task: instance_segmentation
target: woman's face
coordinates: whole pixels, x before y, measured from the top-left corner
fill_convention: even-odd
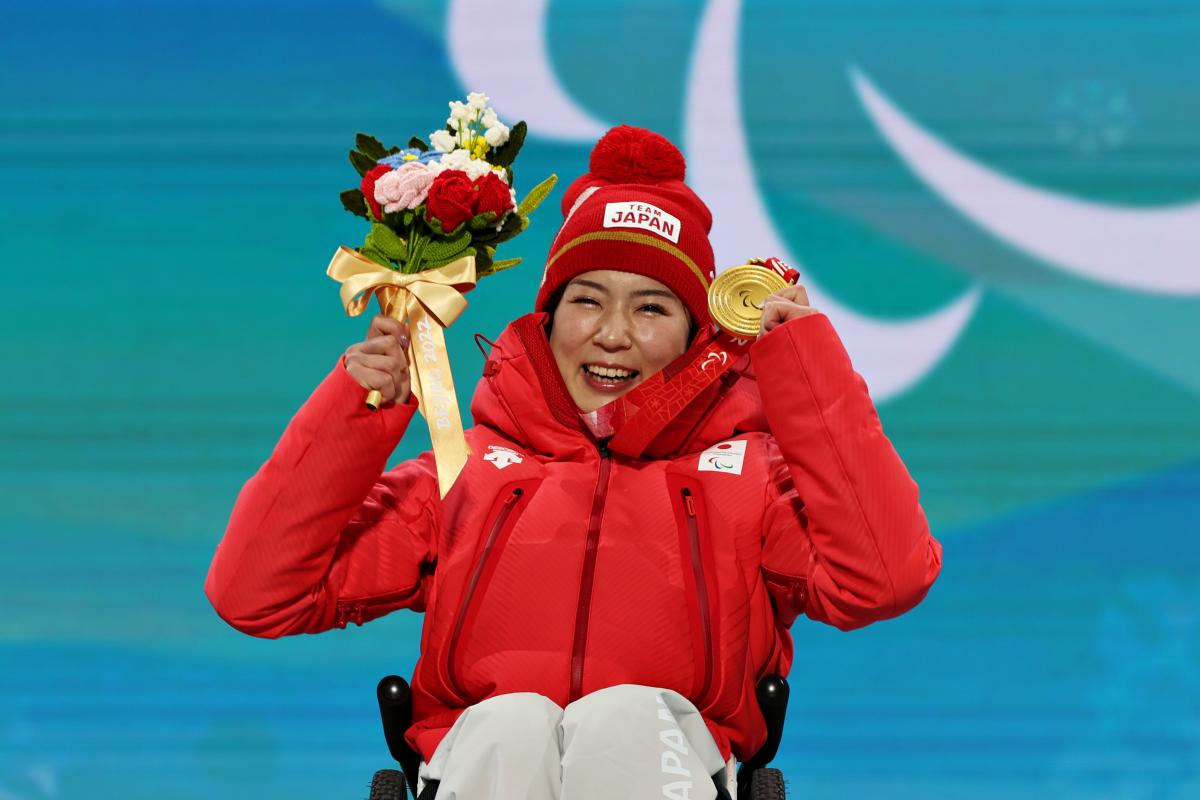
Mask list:
[[[551,350],[571,396],[581,411],[590,412],[622,395],[686,351],[691,318],[681,300],[663,283],[636,273],[613,270],[596,270],[581,274],[569,282],[554,313],[550,341]]]

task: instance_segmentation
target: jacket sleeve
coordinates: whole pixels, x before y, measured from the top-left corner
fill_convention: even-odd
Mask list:
[[[339,362],[294,416],[270,457],[241,490],[207,576],[205,592],[218,614],[239,631],[263,637],[316,632],[379,616],[401,607],[423,608],[425,588],[434,563],[439,499],[431,459],[427,454],[381,475],[417,407],[415,399],[370,411],[364,404],[366,392]]]
[[[773,455],[764,530],[763,576],[785,623],[789,624],[800,612],[846,631],[904,613],[923,599],[941,569],[941,545],[932,537],[916,485],[885,434],[863,378],[854,371],[849,357],[826,315],[818,313],[785,322],[751,346],[751,355],[766,416],[778,449]]]

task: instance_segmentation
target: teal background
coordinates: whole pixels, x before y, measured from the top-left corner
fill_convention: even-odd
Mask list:
[[[202,596],[204,575],[239,488],[267,456],[293,412],[367,325],[344,315],[324,268],[336,245],[361,242],[363,222],[341,210],[336,194],[357,182],[344,154],[359,129],[395,143],[439,126],[448,100],[488,86],[460,86],[445,45],[445,5],[435,0],[265,2],[78,2],[6,4],[0,41],[0,255],[6,286],[0,305],[0,798],[364,797],[371,772],[388,764],[372,696],[378,676],[412,671],[421,619],[408,613],[320,636],[260,642],[224,626]],[[945,551],[945,572],[924,604],[906,617],[850,634],[798,621],[792,705],[780,757],[794,798],[1200,798],[1200,416],[1200,299],[1105,288],[1057,271],[978,230],[920,184],[876,133],[848,84],[848,65],[864,67],[914,118],[971,156],[1026,182],[1088,200],[1149,206],[1192,201],[1200,191],[1200,10],[1193,2],[747,1],[742,18],[742,113],[762,193],[780,232],[827,292],[860,312],[896,319],[932,311],[978,281],[985,289],[980,309],[947,357],[914,388],[878,406],[886,430],[922,489],[922,500]],[[599,119],[649,126],[683,140],[683,93],[702,0],[554,2],[546,20],[551,63],[567,93]],[[527,263],[482,283],[449,336],[460,394],[468,395],[483,363],[471,334],[492,335],[531,303],[558,213],[559,190],[506,252]],[[551,171],[569,180],[585,169],[589,145],[539,137],[535,129],[516,167],[520,195]],[[1063,99],[1120,96],[1125,111],[1100,117]],[[413,426],[393,461],[425,449],[425,429]],[[497,25],[494,59],[506,59],[503,26]]]

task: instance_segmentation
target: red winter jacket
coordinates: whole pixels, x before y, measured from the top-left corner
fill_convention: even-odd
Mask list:
[[[752,371],[722,390],[705,415],[676,419],[685,444],[668,457],[627,459],[601,448],[580,423],[549,349],[540,313],[512,322],[493,347],[471,406],[476,425],[466,433],[472,454],[452,490],[440,500],[430,453],[383,472],[415,409],[414,401],[373,412],[364,407],[365,392],[339,363],[296,414],[272,455],[241,491],[208,575],[206,592],[220,616],[241,631],[263,637],[316,632],[374,619],[402,607],[426,612],[419,658],[413,678],[414,720],[407,739],[427,759],[463,709],[495,694],[540,692],[560,705],[612,684],[630,683],[675,689],[699,707],[724,755],[749,756],[764,742],[766,730],[754,698],[755,681],[768,672],[787,673],[793,656],[789,627],[799,613],[846,630],[900,614],[921,601],[940,570],[941,547],[930,535],[915,485],[883,431],[864,383],[823,313],[785,322],[751,347]]]

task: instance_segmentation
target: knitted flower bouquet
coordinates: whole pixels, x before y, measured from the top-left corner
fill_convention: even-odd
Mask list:
[[[374,294],[385,314],[410,324],[409,359],[413,393],[429,424],[442,494],[447,492],[468,456],[442,332],[467,307],[463,294],[473,288],[477,279],[519,263],[520,259],[495,260],[496,248],[527,228],[530,214],[555,186],[556,175],[541,182],[518,204],[513,188],[513,164],[524,142],[527,127],[522,121],[509,128],[500,121],[483,93],[470,93],[466,103],[452,101],[445,128],[431,133],[428,143],[414,136],[405,148],[386,148],[378,139],[360,132],[348,157],[362,179],[359,187],[341,193],[343,207],[371,223],[363,245],[356,250],[340,247],[326,273],[341,283],[341,298],[349,315],[362,314]],[[378,391],[368,394],[367,405],[377,409],[381,399]]]
[[[359,133],[349,159],[362,178],[360,186],[340,194],[345,209],[372,222],[371,230],[358,252],[384,266],[407,274],[438,267],[468,255],[474,256],[477,278],[519,263],[519,259],[494,262],[496,246],[518,235],[529,223],[529,215],[555,185],[554,175],[541,183],[518,205],[512,185],[514,162],[525,140],[526,124],[520,121],[510,129],[499,121],[485,94],[471,92],[466,103],[452,101],[446,128],[431,133],[429,144],[414,136],[407,147],[386,149],[376,138]]]

